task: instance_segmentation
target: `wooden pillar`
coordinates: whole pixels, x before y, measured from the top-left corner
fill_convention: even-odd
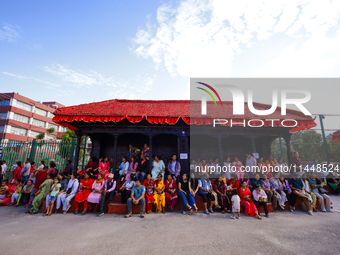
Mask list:
[[[219,162],[220,166],[223,166],[223,151],[222,142],[222,138],[220,134],[219,134],[217,138],[218,145],[218,149],[219,153],[218,152],[219,158]]]
[[[117,146],[118,134],[114,134],[114,142],[113,157],[113,170],[115,173],[117,162]]]
[[[77,142],[75,150],[74,163],[74,167],[73,171],[76,173],[78,169],[78,164],[80,151],[80,147],[82,138],[82,134],[79,130],[77,133],[76,131],[77,138]]]
[[[150,134],[149,135],[149,171],[151,175],[152,167],[153,169],[152,162],[152,158],[153,154],[152,149],[152,136],[154,135]]]
[[[180,142],[180,138],[181,137],[177,136],[177,159],[179,162],[180,156],[180,144],[181,140]]]
[[[289,165],[293,164],[293,157],[291,149],[291,135],[290,133],[284,137],[286,144],[287,148],[287,152],[288,164]]]
[[[251,138],[251,143],[252,151],[253,153],[257,153],[256,149],[256,145],[255,138],[253,135]]]

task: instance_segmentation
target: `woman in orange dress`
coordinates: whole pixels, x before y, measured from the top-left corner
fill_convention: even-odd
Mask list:
[[[245,208],[245,215],[248,215],[252,217],[254,216],[259,219],[261,219],[262,218],[258,215],[258,211],[256,207],[251,198],[251,192],[247,185],[246,181],[242,181],[241,183],[241,187],[239,189],[239,195],[241,199],[241,203]]]
[[[152,205],[154,201],[154,184],[155,184],[150,174],[147,174],[147,178],[143,181],[143,185],[146,189],[145,197],[146,199],[146,211],[147,213],[151,213],[152,211]]]
[[[75,214],[78,214],[79,203],[83,203],[84,201],[84,209],[83,213],[85,214],[86,210],[87,212],[88,204],[87,199],[90,193],[91,193],[91,189],[94,181],[92,178],[91,180],[88,172],[85,172],[84,177],[84,179],[81,179],[80,182],[78,190],[78,192],[75,197]]]

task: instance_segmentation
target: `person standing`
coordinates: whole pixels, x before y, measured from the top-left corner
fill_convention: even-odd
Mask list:
[[[232,166],[234,166],[236,171],[235,170],[235,174],[237,175],[238,180],[244,179],[243,178],[244,172],[242,171],[243,163],[239,160],[237,156],[234,157],[234,163],[233,161]]]
[[[108,176],[108,178],[105,182],[104,186],[103,193],[101,200],[100,207],[100,211],[98,215],[99,217],[104,215],[104,207],[106,199],[110,198],[109,199],[109,205],[112,205],[113,203],[113,199],[116,193],[116,181],[112,178],[114,178],[114,176],[111,172]]]
[[[159,173],[160,174],[162,175],[162,179],[164,179],[165,165],[163,161],[164,160],[161,160],[159,155],[155,155],[155,158],[152,164],[153,168],[151,172],[152,176],[152,177],[154,180],[157,179]]]
[[[176,179],[180,174],[181,168],[180,164],[177,160],[177,156],[175,154],[172,156],[172,160],[169,162],[168,167],[169,174],[173,175]]]
[[[238,194],[238,190],[236,189],[234,189],[233,192],[233,194],[231,198],[232,208],[232,214],[231,219],[235,219],[235,213],[237,212],[238,216],[237,214],[236,219],[240,219],[240,198]]]
[[[253,178],[256,168],[257,164],[257,161],[256,160],[251,153],[247,153],[246,156],[246,166],[249,178]]]
[[[74,171],[74,165],[72,164],[72,160],[68,160],[66,167],[66,170],[68,175],[72,175]]]
[[[149,161],[144,154],[141,155],[141,160],[139,164],[138,165],[137,169],[136,178],[141,180],[142,182],[144,179],[146,174],[149,174]]]
[[[30,160],[28,157],[25,162],[25,164],[20,174],[21,174],[22,178],[23,181],[26,182],[27,182],[30,172],[31,168]]]

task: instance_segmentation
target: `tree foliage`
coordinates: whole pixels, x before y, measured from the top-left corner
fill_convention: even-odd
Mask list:
[[[55,130],[55,129],[56,128],[52,127],[45,130],[50,134],[51,134],[56,131]]]

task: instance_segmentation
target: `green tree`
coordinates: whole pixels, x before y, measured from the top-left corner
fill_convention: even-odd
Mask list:
[[[322,135],[314,130],[304,130],[306,131],[302,131],[294,133],[291,140],[292,148],[292,152],[298,151],[300,156],[301,160],[305,161],[309,161],[320,162],[325,159],[325,155],[322,138]]]
[[[50,134],[53,134],[51,133],[55,132],[55,128],[53,127],[50,128],[45,130]]]
[[[41,133],[37,135],[36,138],[39,139],[44,139],[45,137],[45,133]]]
[[[69,129],[62,135],[62,140],[65,141],[70,141],[75,140],[77,139],[77,135],[76,137],[75,132]]]

